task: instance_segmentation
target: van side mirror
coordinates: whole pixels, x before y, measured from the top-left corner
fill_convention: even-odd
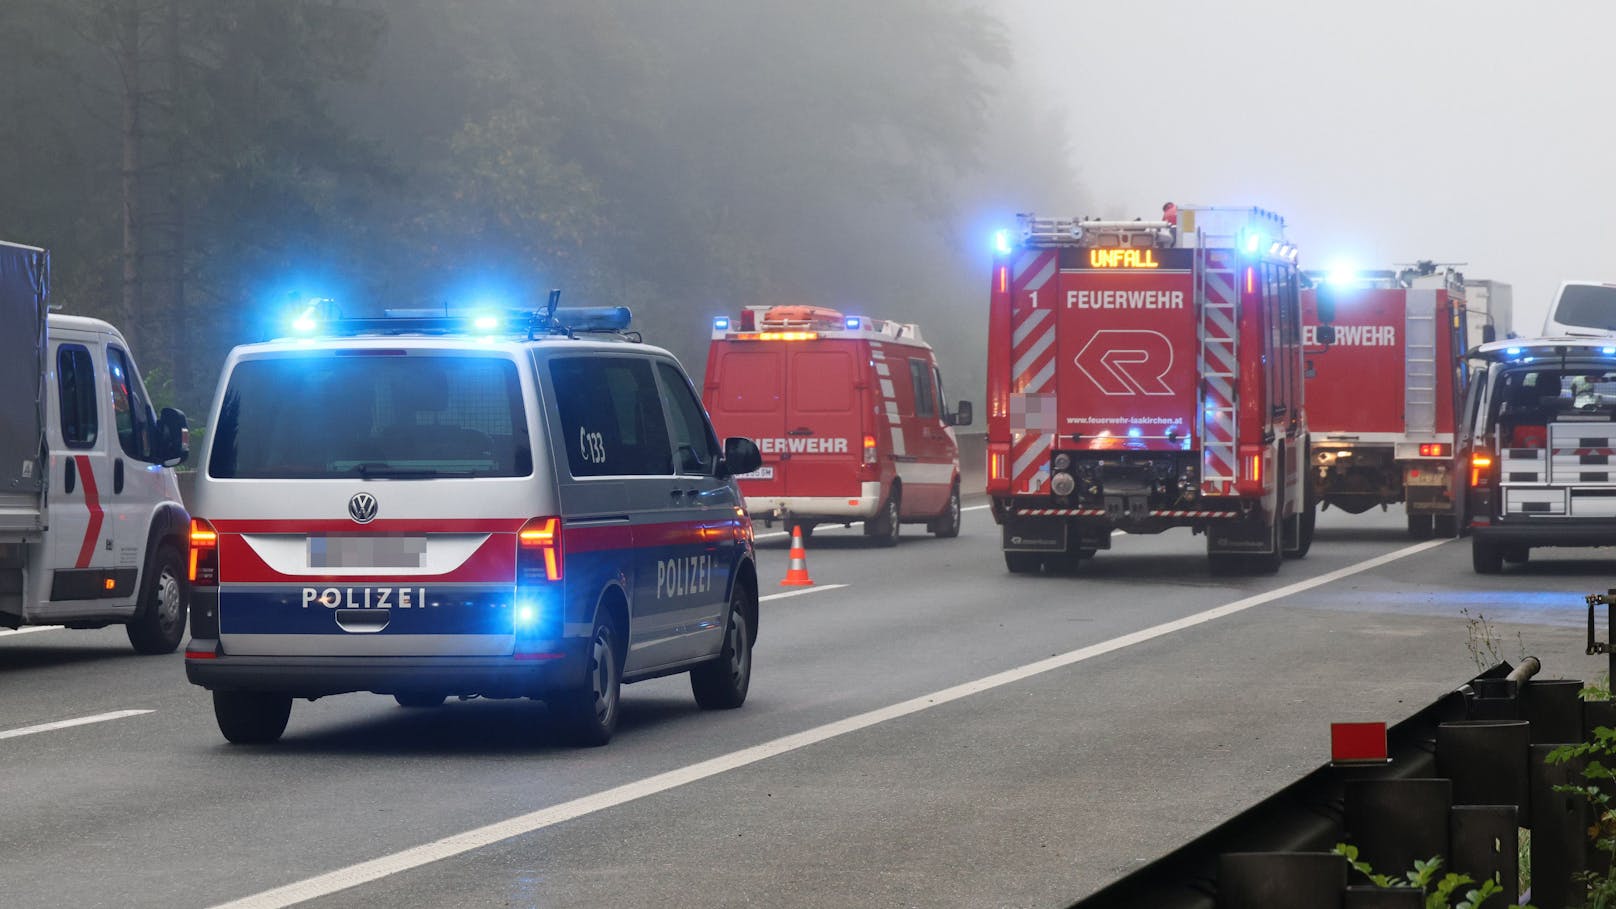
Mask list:
[[[958,401],[955,413],[949,416],[948,425],[955,426],[971,426],[973,419],[973,410],[971,402],[967,401]]]
[[[1494,324],[1489,323],[1483,325],[1482,332],[1482,343],[1490,343],[1497,340],[1497,330]]]
[[[724,440],[724,457],[721,475],[730,476],[752,473],[762,467],[762,456],[757,444],[750,439],[742,437],[731,437]]]
[[[189,433],[187,419],[181,411],[170,407],[163,409],[158,419],[156,452],[159,462],[165,467],[175,467],[185,462],[189,455]]]
[[[1334,344],[1336,340],[1336,333],[1333,325],[1327,324],[1321,324],[1315,327],[1315,338],[1316,342],[1324,346],[1329,346]]]
[[[1315,309],[1318,321],[1322,323],[1331,323],[1335,322],[1336,308],[1335,289],[1328,281],[1318,285],[1315,291]],[[1321,329],[1325,326],[1321,325]]]

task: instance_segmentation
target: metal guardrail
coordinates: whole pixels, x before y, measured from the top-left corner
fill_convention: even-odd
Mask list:
[[[1224,909],[1401,905],[1395,892],[1349,884],[1346,860],[1330,854],[1336,843],[1351,842],[1377,871],[1396,876],[1412,869],[1414,860],[1446,855],[1448,868],[1480,879],[1497,873],[1509,902],[1516,897],[1517,827],[1532,828],[1533,893],[1517,896],[1543,906],[1568,905],[1573,873],[1589,867],[1589,844],[1584,834],[1591,817],[1583,801],[1554,796],[1554,785],[1581,781],[1579,765],[1546,763],[1543,758],[1559,744],[1583,740],[1594,724],[1611,724],[1616,713],[1610,702],[1582,702],[1580,680],[1531,681],[1540,664],[1529,656],[1518,669],[1502,662],[1387,730],[1387,761],[1368,765],[1327,764],[1201,836],[1072,905],[1074,909]]]

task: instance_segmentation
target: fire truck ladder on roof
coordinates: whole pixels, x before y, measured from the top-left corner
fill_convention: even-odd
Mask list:
[[[1238,461],[1236,448],[1238,323],[1239,297],[1235,271],[1211,270],[1204,236],[1198,231],[1195,238],[1194,267],[1194,292],[1198,307],[1199,365],[1203,394],[1197,421],[1202,448],[1201,489],[1203,495],[1222,496],[1232,495]]]
[[[1410,290],[1406,293],[1405,336],[1405,433],[1434,433],[1436,429],[1437,371],[1437,315],[1428,297],[1435,291]]]

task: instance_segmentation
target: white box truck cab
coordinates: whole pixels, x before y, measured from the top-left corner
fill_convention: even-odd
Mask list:
[[[5,391],[0,396],[0,627],[47,625],[92,628],[124,623],[131,644],[141,653],[172,653],[183,637],[188,607],[184,559],[188,522],[173,469],[188,455],[185,417],[173,408],[155,414],[123,336],[106,321],[47,313],[48,255],[39,248],[0,243],[0,377]]]

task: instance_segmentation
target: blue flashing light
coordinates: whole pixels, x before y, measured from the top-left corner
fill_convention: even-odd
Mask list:
[[[1335,285],[1349,285],[1358,279],[1357,267],[1347,263],[1337,263],[1330,266],[1326,279],[1328,283]]]
[[[1000,229],[995,232],[994,237],[994,246],[995,252],[999,255],[1010,255],[1013,251],[1013,247],[1011,233],[1008,229]]]
[[[1128,428],[1127,433],[1128,437],[1134,439],[1141,438],[1142,434],[1141,428],[1136,426]]]
[[[847,317],[844,322],[846,330],[853,331],[860,330],[862,321],[859,317]]]
[[[1510,347],[1506,349],[1506,354],[1512,357],[1519,356],[1522,352],[1522,348],[1518,347]]]
[[[726,316],[721,316],[713,318],[713,327],[715,331],[728,331],[730,327],[730,319]]]
[[[539,611],[532,603],[519,603],[516,607],[514,614],[514,624],[516,628],[523,629],[532,627],[537,622]]]
[[[292,328],[295,333],[305,335],[312,334],[318,329],[319,323],[315,316],[315,308],[311,306],[295,318],[292,323]]]
[[[478,315],[473,320],[473,325],[477,330],[484,331],[492,331],[496,330],[500,327],[501,321],[497,316],[489,315]]]
[[[1616,347],[1601,347],[1601,353],[1608,356],[1611,355],[1616,355]]]
[[[1261,247],[1262,237],[1259,233],[1253,231],[1247,233],[1244,238],[1242,246],[1244,252],[1249,255],[1255,255]]]

